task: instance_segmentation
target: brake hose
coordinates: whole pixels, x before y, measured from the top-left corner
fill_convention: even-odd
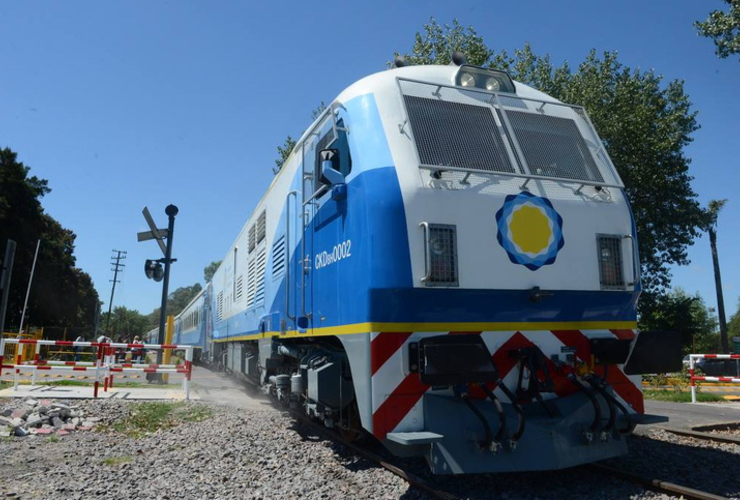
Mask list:
[[[493,403],[496,409],[498,416],[500,424],[499,430],[494,438],[494,442],[500,443],[504,437],[506,429],[506,417],[500,402],[493,392],[484,384],[480,384],[481,388]]]
[[[605,433],[611,433],[616,421],[616,412],[613,398],[607,392],[603,384],[598,381],[592,376],[590,376],[585,379],[604,399],[607,403],[609,410],[609,419],[602,431]]]
[[[464,393],[459,396],[468,406],[475,415],[480,419],[483,424],[485,433],[485,440],[482,446],[486,449],[490,449],[493,442],[492,433],[490,426],[481,411],[477,408],[474,405],[469,399],[468,394]]]
[[[512,405],[518,416],[518,425],[517,430],[511,438],[511,441],[516,442],[520,439],[524,432],[525,428],[525,419],[522,408],[517,401],[515,396],[505,384],[502,379],[498,378],[497,385],[507,397],[511,401]]]
[[[601,411],[600,406],[597,400],[593,394],[578,380],[574,373],[570,373],[567,378],[572,382],[588,397],[592,404],[594,408],[594,418],[590,427],[591,436],[598,434],[599,430],[600,423],[601,417]]]

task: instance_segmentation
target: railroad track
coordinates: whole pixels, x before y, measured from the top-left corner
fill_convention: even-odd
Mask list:
[[[356,454],[382,467],[405,480],[409,484],[427,493],[434,498],[444,500],[456,500],[460,498],[455,495],[439,489],[432,483],[410,472],[404,470],[388,462],[378,454],[342,439],[338,434],[313,421],[297,412],[290,412],[293,416],[322,435],[341,444]],[[726,497],[655,478],[648,477],[613,467],[601,464],[591,464],[584,467],[597,472],[622,479],[654,491],[680,497],[689,500],[728,500]],[[705,439],[717,436],[707,433],[699,433],[695,431],[683,431],[675,430],[677,434],[695,437],[699,434]],[[740,440],[719,435],[717,441],[740,444]]]
[[[459,500],[459,497],[445,491],[441,490],[431,483],[424,479],[408,471],[402,469],[388,462],[381,456],[365,448],[356,445],[343,439],[335,432],[328,429],[321,424],[313,421],[299,412],[294,411],[290,411],[291,415],[305,425],[311,428],[327,438],[340,443],[351,451],[369,461],[375,463],[399,477],[405,480],[408,484],[417,488],[428,494],[435,499],[444,500]]]
[[[717,495],[670,482],[644,476],[616,468],[600,464],[589,464],[587,468],[635,483],[657,492],[680,496],[681,498],[695,500],[727,500],[727,497]]]

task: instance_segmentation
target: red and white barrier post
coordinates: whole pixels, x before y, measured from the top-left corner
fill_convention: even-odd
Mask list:
[[[689,354],[689,369],[692,403],[696,403],[696,381],[721,382],[736,383],[740,383],[740,378],[731,377],[697,376],[695,374],[695,360],[702,359],[740,359],[740,354]]]
[[[15,369],[15,391],[18,391],[20,369],[29,369],[33,371],[33,384],[38,370],[49,370],[53,369],[79,371],[91,371],[95,372],[94,391],[94,398],[98,396],[101,375],[103,376],[104,392],[113,385],[113,373],[178,373],[183,375],[183,388],[186,400],[190,399],[190,382],[192,375],[193,346],[187,345],[108,343],[41,340],[23,339],[8,339],[0,338],[0,375],[3,368]],[[116,363],[115,358],[115,348],[142,349],[175,349],[185,351],[185,359],[182,365],[144,364]],[[59,361],[48,361],[40,359],[40,348],[43,345],[82,347],[93,347],[97,349],[95,362]],[[36,356],[30,364],[22,364],[20,349],[20,344],[34,344],[36,348]],[[15,364],[4,364],[4,350],[6,344],[19,344],[19,352]]]

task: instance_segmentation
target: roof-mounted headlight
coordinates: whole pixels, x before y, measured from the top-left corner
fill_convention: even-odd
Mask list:
[[[466,87],[474,87],[476,83],[476,79],[475,78],[471,73],[465,72],[460,74],[460,85]]]
[[[514,93],[516,92],[513,80],[507,73],[503,71],[483,68],[467,65],[462,65],[456,75],[455,84],[464,87],[477,87],[488,91]]]

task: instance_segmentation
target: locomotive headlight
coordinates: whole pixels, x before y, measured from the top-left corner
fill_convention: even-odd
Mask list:
[[[470,87],[475,86],[476,81],[474,76],[472,74],[468,73],[462,73],[460,79],[460,84],[461,86]]]
[[[444,242],[439,238],[432,238],[430,241],[430,249],[433,254],[437,256],[442,256],[446,250],[446,246]]]
[[[498,80],[494,77],[490,77],[486,80],[485,84],[487,90],[494,91],[498,91],[500,88],[500,84]]]
[[[516,93],[514,82],[506,72],[497,70],[467,65],[462,65],[455,76],[455,84],[462,87],[476,87],[485,91],[494,92]]]

